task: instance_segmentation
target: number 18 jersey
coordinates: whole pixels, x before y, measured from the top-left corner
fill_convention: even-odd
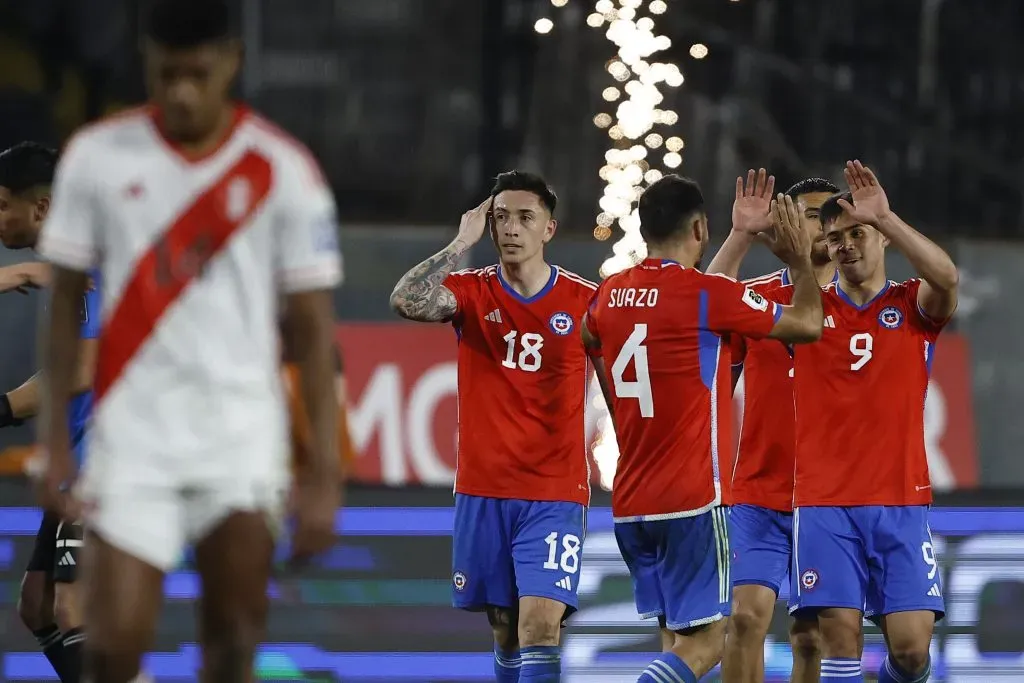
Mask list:
[[[522,297],[504,280],[497,264],[480,269],[459,271],[448,276],[443,283],[456,297],[457,311],[452,323],[459,337],[458,360],[458,434],[456,492],[475,496],[517,500],[589,503],[589,469],[585,430],[585,401],[588,378],[588,359],[577,327],[598,285],[559,267],[551,266],[549,280],[543,289],[531,298]]]
[[[929,319],[919,308],[917,298],[921,281],[888,282],[875,298],[859,307],[833,282],[822,293],[825,320],[822,340],[795,349],[794,375],[797,433],[794,506],[901,506],[928,505],[932,499],[924,438],[924,407],[935,343],[944,324]]]
[[[599,340],[608,377],[616,434],[620,453],[613,488],[613,512],[616,522],[667,519],[699,515],[728,500],[728,480],[723,480],[721,455],[732,453],[732,401],[728,334],[733,333],[761,339],[770,332],[783,309],[730,277],[703,274],[668,260],[648,259],[637,266],[604,280],[586,316],[587,329]]]

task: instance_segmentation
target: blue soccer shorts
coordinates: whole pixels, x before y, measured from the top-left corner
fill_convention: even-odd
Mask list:
[[[679,631],[712,623],[729,615],[731,610],[731,592],[727,508],[716,508],[701,515],[663,520],[615,523],[615,533],[618,545],[632,578],[636,607],[641,618],[663,617],[668,629]]]
[[[743,504],[731,506],[729,514],[729,541],[732,553],[731,575],[733,586],[758,585],[766,587],[774,591],[777,597],[783,597],[789,590],[789,578],[792,550],[793,514],[756,506]]]
[[[586,507],[577,503],[499,499],[456,494],[453,539],[452,603],[457,608],[479,612],[488,606],[514,607],[522,596],[541,597],[564,603],[569,614],[579,606],[577,594],[582,558],[582,546],[586,532]]]
[[[928,519],[929,506],[861,506],[857,507],[803,507],[796,510],[794,516],[794,544],[790,612],[834,607],[862,610],[869,616],[879,617],[893,613],[911,611],[933,611],[938,621],[944,614],[941,578],[934,551]]]

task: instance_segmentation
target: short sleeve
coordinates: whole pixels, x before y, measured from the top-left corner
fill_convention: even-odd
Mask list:
[[[782,308],[773,301],[741,283],[727,277],[711,275],[707,276],[700,302],[701,326],[722,334],[733,333],[754,338],[762,338],[768,335],[782,314]]]
[[[40,235],[37,248],[42,257],[55,265],[78,271],[86,271],[98,264],[101,240],[100,229],[102,224],[95,180],[99,171],[96,167],[98,160],[94,143],[90,142],[89,138],[80,136],[72,140],[56,168],[50,207]]]
[[[457,320],[464,316],[471,294],[472,279],[478,278],[477,274],[470,274],[460,271],[448,275],[442,282],[442,285],[452,293],[456,301],[456,312],[453,320]]]
[[[90,272],[86,291],[83,297],[81,317],[80,339],[93,339],[99,336],[101,327],[100,323],[101,317],[100,307],[101,303],[101,294],[99,288],[99,277],[97,273]]]
[[[919,296],[922,280],[915,278],[898,285],[902,288],[906,308],[908,312],[912,312],[913,317],[918,327],[933,338],[937,337],[950,320],[938,321],[930,317],[920,306]]]
[[[323,182],[318,170],[307,168],[314,163],[304,158],[284,157],[277,172],[281,174],[278,213],[278,222],[275,228],[278,277],[282,291],[289,293],[336,288],[343,281],[342,260],[339,244],[339,229],[334,198],[329,188]]]

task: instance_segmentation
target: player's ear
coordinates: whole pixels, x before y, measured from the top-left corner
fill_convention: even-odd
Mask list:
[[[549,219],[545,228],[543,238],[543,242],[546,243],[552,239],[554,235],[557,230],[558,225],[558,221],[553,218]]]
[[[36,201],[33,208],[33,217],[35,221],[40,223],[46,219],[51,202],[50,194],[43,194]]]

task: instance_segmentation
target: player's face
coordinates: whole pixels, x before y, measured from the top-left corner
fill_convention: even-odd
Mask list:
[[[229,98],[230,89],[239,69],[241,48],[234,42],[222,42],[184,49],[169,49],[153,43],[148,44],[145,51],[147,80],[150,96],[159,109],[164,130],[174,140],[187,143],[201,141],[216,129]]]
[[[538,196],[531,192],[519,190],[510,190],[499,193],[494,199],[492,236],[503,263],[514,264],[526,262],[542,254],[543,247],[553,236],[557,225]]]
[[[800,213],[801,226],[810,237],[812,241],[812,262],[816,265],[827,263],[830,259],[829,251],[819,218],[821,205],[832,195],[826,192],[812,192],[797,196],[797,206]]]
[[[871,226],[859,224],[844,214],[824,229],[829,256],[838,262],[838,266],[844,278],[848,281],[855,284],[867,281],[878,272],[878,268],[884,268],[884,251],[887,241],[883,235]]]
[[[6,248],[11,249],[31,248],[35,245],[41,223],[44,218],[48,201],[38,201],[13,194],[6,188],[0,186],[0,240]]]

